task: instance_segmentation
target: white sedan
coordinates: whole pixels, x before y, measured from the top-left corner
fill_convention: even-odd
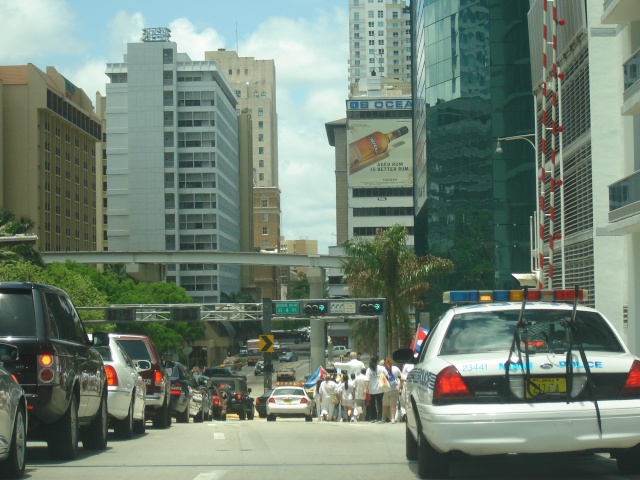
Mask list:
[[[394,351],[394,361],[415,364],[405,381],[407,413],[406,458],[418,461],[419,478],[442,478],[447,476],[450,463],[460,454],[475,456],[509,454],[536,454],[570,452],[605,452],[616,458],[619,471],[624,474],[640,473],[640,359],[631,353],[609,321],[594,309],[563,302],[576,295],[574,290],[564,291],[549,299],[550,292],[528,291],[526,301],[513,301],[524,296],[522,289],[511,292],[445,292],[445,299],[464,306],[454,306],[443,315],[430,332],[417,359],[411,349]],[[530,301],[538,296],[548,301]],[[586,291],[577,294],[586,298]]]
[[[313,418],[313,403],[307,394],[304,388],[295,386],[279,386],[274,389],[266,403],[267,421],[275,421],[277,417],[282,417],[305,418],[306,422],[311,422]]]
[[[130,438],[135,434],[141,434],[145,432],[146,386],[143,379],[139,374],[133,361],[128,355],[117,339],[106,334],[94,335],[96,344],[95,348],[101,355],[104,362],[108,388],[108,398],[107,407],[110,423],[116,435],[122,438]],[[145,369],[151,368],[148,361],[138,361],[138,368]]]

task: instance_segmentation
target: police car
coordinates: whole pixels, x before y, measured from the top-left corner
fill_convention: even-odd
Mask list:
[[[394,351],[394,361],[415,364],[405,382],[407,406],[406,439],[406,458],[418,461],[419,478],[442,478],[448,475],[449,467],[458,455],[536,454],[570,452],[606,452],[616,459],[620,474],[640,473],[640,359],[631,353],[609,321],[595,309],[577,305],[579,300],[587,300],[587,291],[577,290],[552,291],[523,289],[510,291],[482,291],[444,292],[445,301],[453,304],[431,330],[417,357],[410,348]]]

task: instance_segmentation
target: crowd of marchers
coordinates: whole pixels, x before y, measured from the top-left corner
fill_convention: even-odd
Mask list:
[[[380,361],[376,355],[371,357],[368,366],[359,360],[356,352],[351,352],[349,361],[332,363],[337,373],[328,373],[318,379],[315,388],[315,394],[316,410],[319,421],[352,422],[367,421],[377,423],[394,423],[404,420],[405,412],[401,393],[405,377],[412,365],[407,364],[402,370],[392,362],[391,357]]]

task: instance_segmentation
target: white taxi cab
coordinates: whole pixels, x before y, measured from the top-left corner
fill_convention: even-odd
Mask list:
[[[450,464],[458,454],[474,456],[508,454],[536,454],[570,452],[606,452],[616,459],[620,473],[640,473],[640,359],[631,353],[609,321],[595,309],[579,306],[577,300],[586,300],[588,292],[580,290],[526,290],[445,292],[445,302],[454,304],[439,320],[431,330],[417,357],[413,350],[403,349],[394,352],[394,361],[415,364],[406,379],[406,458],[417,461],[419,478],[442,478],[447,476]]]

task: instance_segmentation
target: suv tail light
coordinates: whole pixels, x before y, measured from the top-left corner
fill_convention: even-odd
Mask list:
[[[466,385],[459,371],[453,366],[449,366],[444,369],[437,375],[434,388],[434,399],[444,400],[448,399],[471,398],[473,395]]]
[[[180,382],[178,381],[176,381],[171,384],[171,395],[180,395],[182,392],[182,386]]]
[[[57,360],[56,356],[49,354],[43,354],[37,356],[37,378],[39,384],[55,384],[59,383],[59,379],[56,374],[57,364]]]
[[[160,385],[163,381],[163,375],[161,371],[159,370],[155,370],[154,373],[154,382],[156,385],[157,386],[162,386]]]
[[[105,365],[105,371],[107,379],[107,385],[110,386],[118,386],[119,384],[117,373],[112,365]]]
[[[640,395],[640,361],[634,360],[624,385],[623,386],[620,393],[624,395],[632,395],[636,396]]]
[[[242,394],[240,393],[236,393],[236,399],[241,400],[242,398]]]

